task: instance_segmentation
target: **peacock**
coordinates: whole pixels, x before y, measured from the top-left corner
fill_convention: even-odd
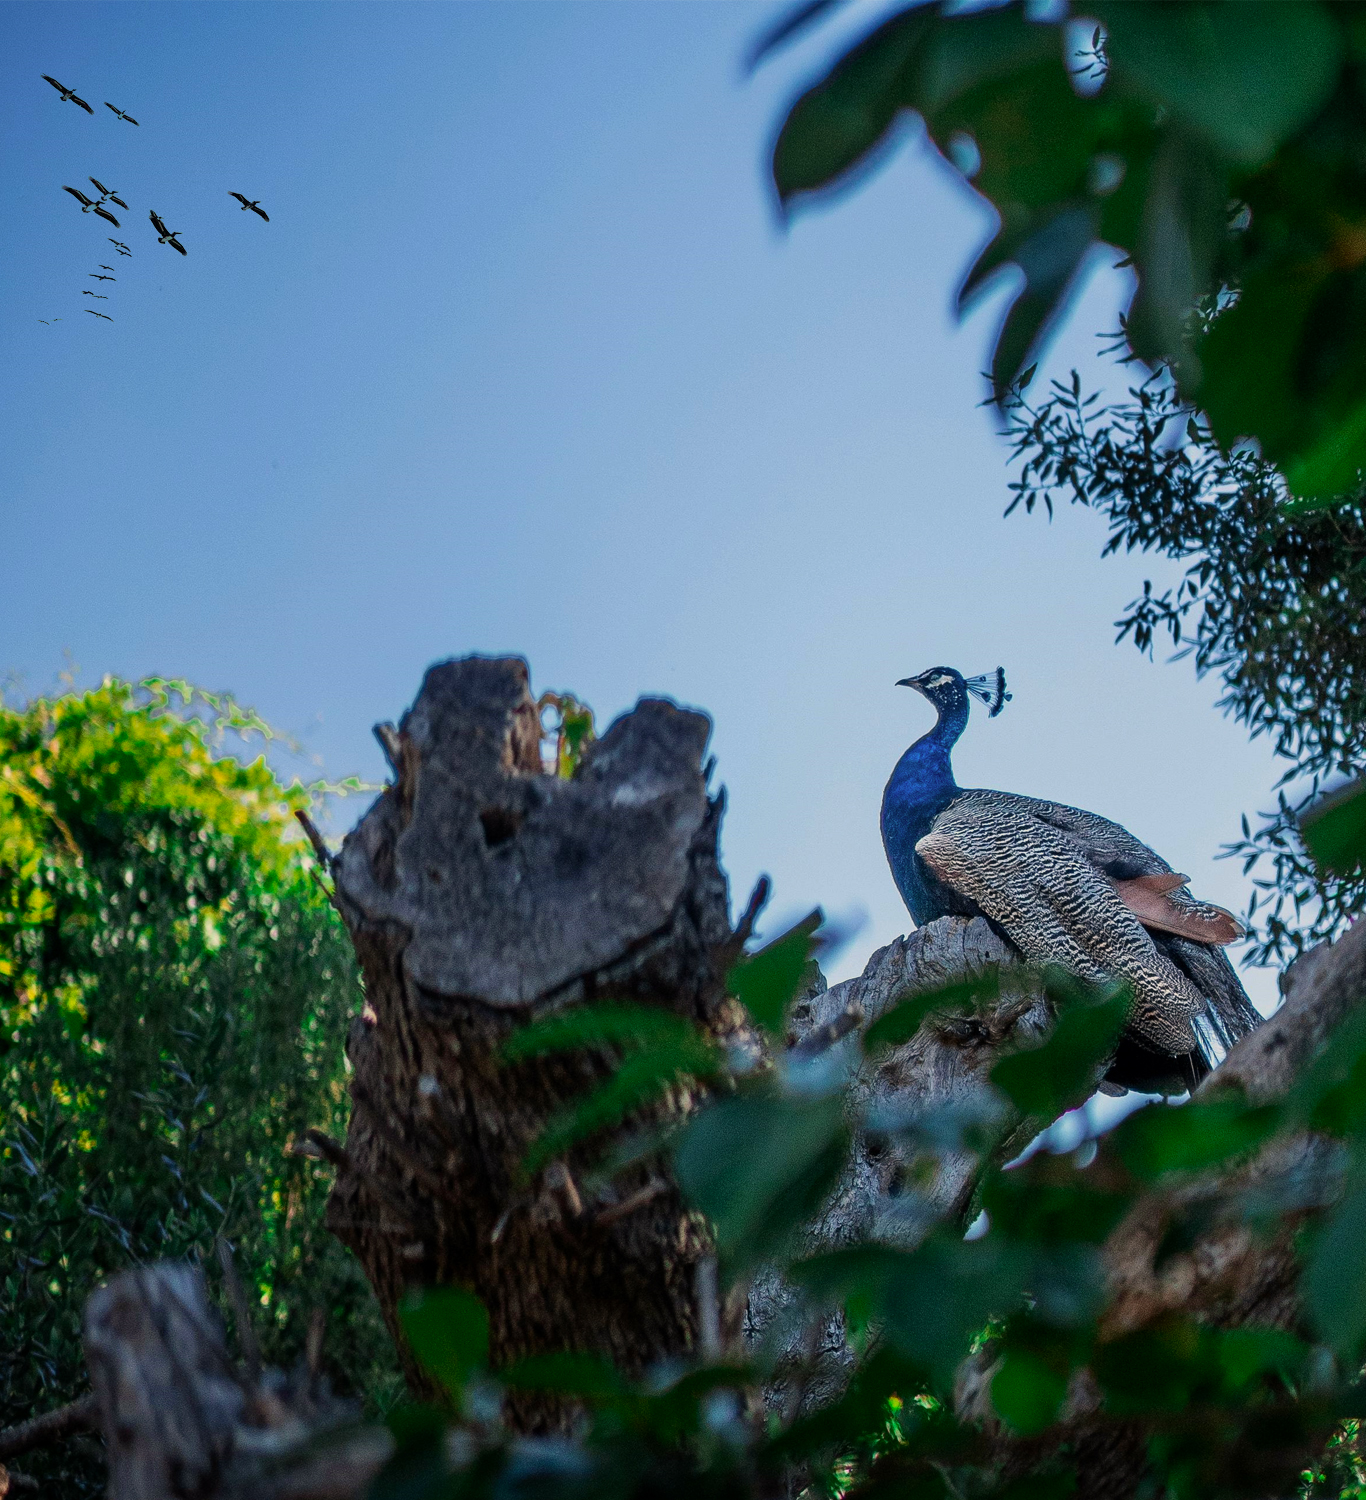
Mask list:
[[[995,718],[1009,699],[1003,669],[971,678],[949,667],[936,667],[897,683],[922,693],[937,712],[936,725],[901,756],[886,786],[880,815],[884,847],[898,889],[918,926],[945,915],[985,916],[1030,962],[1059,964],[1090,983],[1120,978],[1132,988],[1133,1002],[1126,1030],[1106,1075],[1107,1091],[1181,1092],[1194,1087],[1222,1053],[1261,1022],[1222,948],[1245,934],[1233,914],[1188,894],[1188,879],[1116,822],[1064,804],[992,790],[959,788],[954,778],[950,753],[967,725],[971,698],[978,698]]]

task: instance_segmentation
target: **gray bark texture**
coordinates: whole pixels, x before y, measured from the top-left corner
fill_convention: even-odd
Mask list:
[[[351,1405],[333,1400],[314,1373],[305,1369],[289,1380],[275,1372],[242,1370],[228,1360],[221,1325],[209,1302],[200,1271],[185,1264],[166,1263],[123,1272],[88,1300],[83,1341],[109,1466],[108,1500],[349,1500],[362,1494],[390,1451],[385,1430],[335,1431],[356,1416]]]
[[[723,801],[709,797],[703,762],[710,720],[665,701],[645,699],[587,748],[572,780],[544,771],[541,726],[522,660],[470,658],[434,666],[397,731],[384,733],[396,778],[349,836],[333,867],[337,897],[363,969],[368,1004],[347,1038],[354,1109],[329,1210],[329,1225],[360,1259],[399,1345],[413,1390],[435,1395],[404,1345],[396,1309],[408,1289],[455,1283],[473,1290],[489,1308],[492,1365],[564,1348],[606,1355],[629,1372],[692,1348],[698,1335],[694,1270],[709,1246],[705,1230],[658,1168],[646,1162],[590,1192],[581,1169],[588,1154],[575,1150],[529,1180],[522,1169],[529,1148],[553,1118],[611,1071],[612,1057],[582,1051],[507,1064],[500,1049],[517,1027],[566,1007],[606,998],[658,1006],[698,1022],[719,1038],[742,1028],[741,1009],[725,995],[724,976],[745,938],[732,931],[716,847]],[[556,1430],[572,1417],[553,1397],[514,1397],[510,1417],[525,1432]],[[680,1088],[648,1114],[657,1120],[691,1106]]]

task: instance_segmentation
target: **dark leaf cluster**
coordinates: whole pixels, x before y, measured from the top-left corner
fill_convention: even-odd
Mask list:
[[[1035,359],[1101,244],[1119,251],[1138,279],[1126,332],[1133,353],[1172,366],[1183,394],[1201,405],[1224,451],[1252,435],[1305,502],[1328,503],[1353,486],[1366,462],[1366,335],[1360,314],[1366,289],[1366,19],[1357,5],[1320,0],[1166,0],[1160,4],[1094,0],[1082,10],[1087,38],[1080,47],[1070,17],[1019,3],[967,6],[946,1],[903,7],[839,55],[789,108],[773,148],[772,175],[783,204],[851,182],[888,144],[899,119],[918,116],[938,153],[995,208],[1000,227],[967,274],[958,297],[963,306],[1006,266],[1015,266],[1023,281],[998,336],[991,371],[998,400]],[[779,47],[828,8],[807,5],[769,33],[763,49]],[[1191,315],[1231,286],[1239,291],[1235,303],[1214,323]]]

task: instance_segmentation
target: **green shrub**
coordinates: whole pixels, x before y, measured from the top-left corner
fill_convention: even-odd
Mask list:
[[[348,1110],[342,1040],[363,999],[351,948],[292,816],[326,788],[283,785],[261,755],[249,762],[225,752],[225,735],[269,740],[269,729],[229,700],[194,693],[184,684],[105,681],[98,688],[0,710],[0,1426],[76,1398],[87,1387],[79,1324],[86,1297],[101,1281],[128,1264],[161,1257],[207,1258],[219,1236],[234,1244],[268,1361],[288,1365],[299,1357],[314,1307],[328,1311],[327,1364],[334,1383],[384,1404],[398,1393],[397,1363],[361,1270],[322,1225],[331,1171],[288,1147],[310,1125],[341,1134]],[[19,1465],[65,1495],[97,1493],[103,1477],[94,1439],[26,1457]]]

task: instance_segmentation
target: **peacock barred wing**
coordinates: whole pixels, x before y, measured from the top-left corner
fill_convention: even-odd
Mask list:
[[[1095,984],[1116,977],[1129,983],[1135,997],[1128,1028],[1152,1046],[1176,1057],[1197,1050],[1195,1020],[1206,1012],[1205,998],[1182,970],[1161,952],[1137,915],[1123,901],[1106,866],[1123,853],[1158,868],[1121,872],[1131,878],[1144,874],[1172,874],[1157,856],[1116,824],[1083,813],[1088,828],[1058,826],[1065,819],[1040,815],[1040,811],[1076,812],[1053,804],[1033,805],[1033,799],[988,792],[964,792],[934,819],[930,832],[915,843],[916,852],[939,881],[973,903],[1002,928],[1029,961],[1057,963]],[[1096,859],[1103,846],[1112,857]]]

